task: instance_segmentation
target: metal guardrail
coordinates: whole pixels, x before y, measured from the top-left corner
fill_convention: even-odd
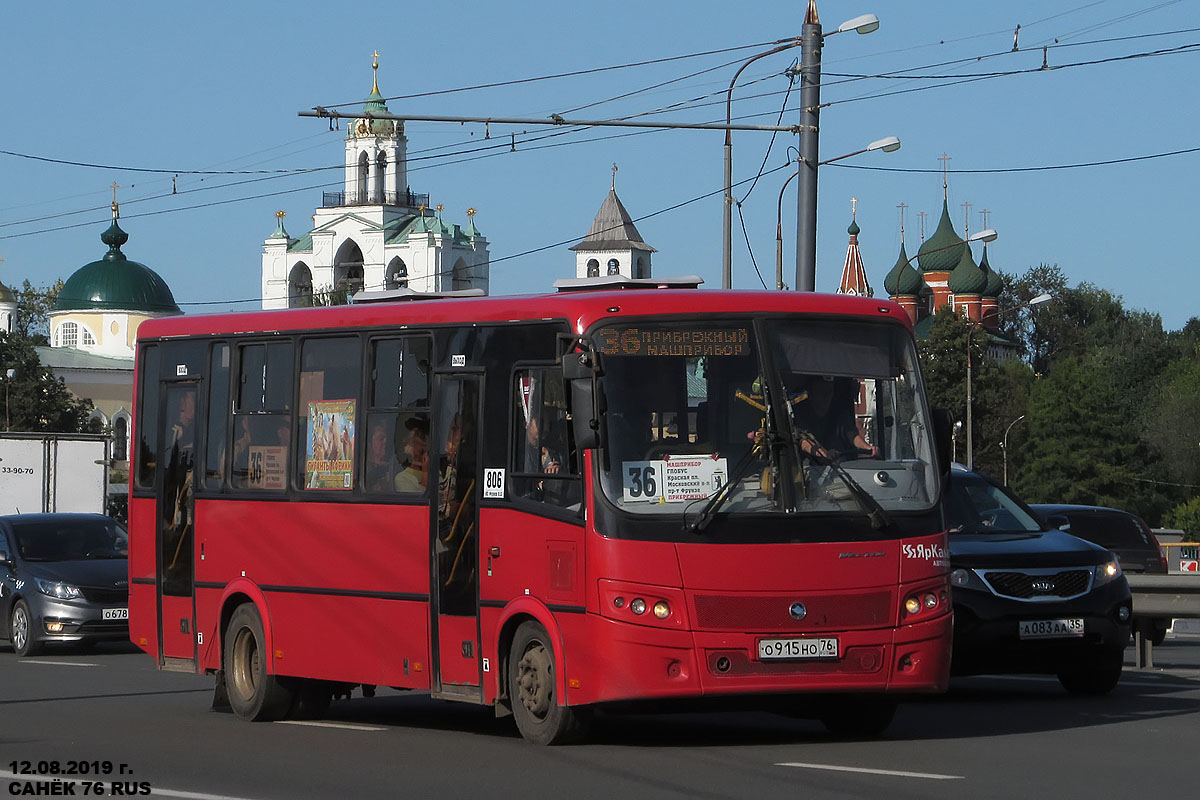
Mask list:
[[[1148,621],[1155,618],[1200,618],[1200,574],[1176,574],[1160,575],[1126,574],[1132,592],[1135,642],[1135,663],[1138,668],[1153,668],[1152,643],[1145,633],[1146,625],[1138,625],[1139,618]]]

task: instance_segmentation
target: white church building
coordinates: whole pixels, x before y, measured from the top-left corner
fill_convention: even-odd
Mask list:
[[[429,207],[429,195],[413,193],[408,187],[404,125],[402,121],[372,118],[372,113],[389,113],[375,77],[371,93],[364,102],[364,117],[355,120],[346,135],[344,186],[341,192],[324,192],[322,206],[313,213],[313,228],[299,238],[291,238],[284,227],[284,212],[277,212],[277,230],[264,242],[262,257],[262,307],[268,309],[313,305],[313,295],[333,291],[357,292],[404,288],[425,292],[471,289],[489,290],[489,253],[487,240],[474,225],[474,209],[469,209],[466,228],[442,220],[442,206]],[[377,72],[378,58],[371,67]]]

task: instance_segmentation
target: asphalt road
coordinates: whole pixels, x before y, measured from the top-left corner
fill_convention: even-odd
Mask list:
[[[147,655],[118,645],[20,660],[0,645],[0,783],[11,797],[26,793],[135,794],[181,798],[568,798],[572,800],[623,798],[954,798],[1135,798],[1147,792],[1171,798],[1195,794],[1195,733],[1200,729],[1200,636],[1185,636],[1155,649],[1155,671],[1128,670],[1111,696],[1089,700],[1068,696],[1054,679],[985,677],[956,680],[949,694],[902,707],[885,738],[865,742],[831,738],[818,723],[761,713],[603,715],[586,745],[543,749],[520,740],[510,720],[497,720],[486,710],[383,689],[376,698],[335,702],[326,722],[245,724],[228,713],[210,711],[212,678],[156,671]],[[41,775],[15,774],[25,763]],[[70,767],[90,774],[62,774]]]

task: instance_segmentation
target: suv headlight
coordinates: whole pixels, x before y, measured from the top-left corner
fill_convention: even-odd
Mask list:
[[[83,596],[82,592],[74,585],[60,581],[55,581],[39,578],[35,578],[35,580],[38,590],[44,594],[57,599],[66,600],[81,599]]]
[[[1119,578],[1123,574],[1118,560],[1114,559],[1104,564],[1100,565],[1095,568],[1095,585],[1100,586]]]

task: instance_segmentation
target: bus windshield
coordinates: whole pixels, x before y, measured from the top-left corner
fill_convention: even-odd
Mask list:
[[[928,510],[937,498],[937,471],[933,456],[932,427],[919,388],[914,346],[904,330],[894,324],[822,319],[748,319],[612,325],[593,332],[593,340],[603,359],[604,438],[600,461],[603,492],[620,509],[639,514],[699,516],[751,513],[797,514],[841,512],[870,515],[882,527],[889,512]]]

